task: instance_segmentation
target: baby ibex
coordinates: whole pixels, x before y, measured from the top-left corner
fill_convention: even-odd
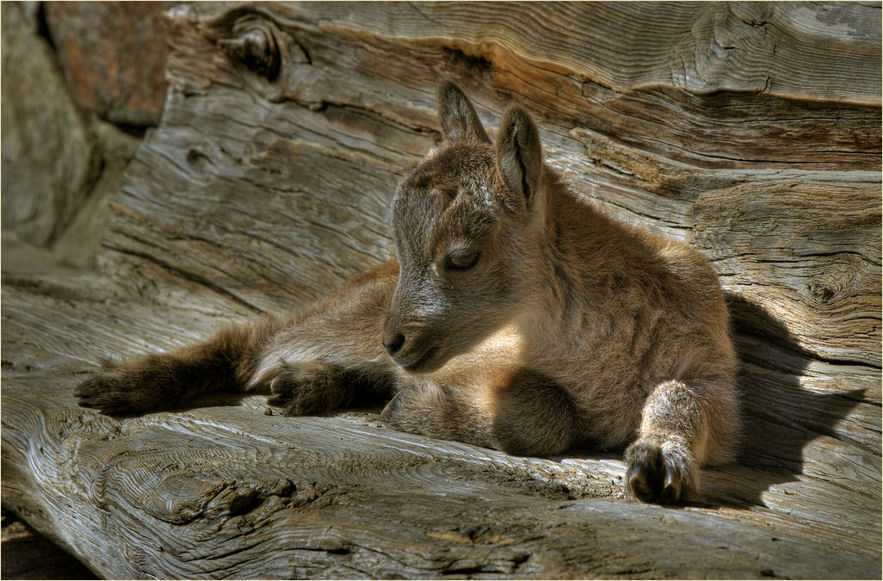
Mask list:
[[[716,276],[703,256],[685,245],[640,232],[604,216],[568,188],[544,162],[537,127],[524,109],[513,105],[504,116],[495,145],[491,143],[470,101],[454,84],[446,83],[438,91],[444,145],[406,175],[397,187],[392,210],[397,259],[357,277],[323,299],[281,321],[270,320],[224,331],[206,342],[165,354],[154,354],[110,368],[77,387],[80,404],[115,415],[178,407],[187,397],[213,390],[263,391],[287,415],[320,413],[350,404],[356,396],[377,389],[393,395],[381,417],[392,428],[463,441],[519,455],[555,455],[575,446],[625,450],[628,487],[640,501],[673,502],[697,490],[699,466],[733,460],[740,426],[734,376],[737,362],[728,329],[728,312]]]

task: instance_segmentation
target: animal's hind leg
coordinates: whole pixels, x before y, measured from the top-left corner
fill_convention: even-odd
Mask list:
[[[532,456],[555,455],[569,448],[574,439],[575,410],[568,396],[556,385],[537,373],[523,369],[510,374],[503,382],[485,386],[450,384],[437,384],[425,379],[412,379],[385,408],[381,417],[390,425],[401,430],[498,449],[514,455]]]
[[[698,492],[700,465],[707,463],[719,463],[731,460],[738,426],[736,405],[731,392],[725,385],[717,388],[701,389],[679,381],[667,381],[658,385],[648,397],[644,406],[638,439],[625,450],[628,488],[640,500],[647,502],[674,502]]]
[[[104,365],[103,371],[80,384],[74,392],[81,406],[95,409],[110,415],[128,415],[175,408],[196,395],[217,391],[240,391],[253,371],[261,346],[281,326],[278,321],[267,319],[256,323],[227,329],[205,341],[166,353],[155,353],[123,362]]]

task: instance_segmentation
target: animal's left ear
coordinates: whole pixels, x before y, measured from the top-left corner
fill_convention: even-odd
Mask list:
[[[445,81],[439,88],[438,93],[439,113],[444,139],[448,142],[454,142],[491,143],[473,106],[462,90],[450,81]]]
[[[542,181],[543,163],[542,150],[537,127],[527,111],[517,104],[507,110],[500,127],[496,147],[496,159],[497,169],[505,187],[514,195],[523,197],[528,208],[533,207],[537,200]]]

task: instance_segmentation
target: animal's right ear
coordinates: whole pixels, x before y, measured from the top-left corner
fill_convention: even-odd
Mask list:
[[[444,81],[438,89],[439,114],[444,139],[448,142],[485,143],[491,143],[473,106],[462,90],[450,81]]]
[[[498,133],[496,151],[497,170],[505,186],[512,194],[522,197],[528,208],[537,207],[540,197],[543,178],[543,155],[538,130],[529,113],[519,105],[514,105],[508,109],[503,119]]]

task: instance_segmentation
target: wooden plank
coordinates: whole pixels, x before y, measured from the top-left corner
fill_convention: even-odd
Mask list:
[[[266,467],[297,466],[295,473],[286,469],[286,476],[294,482],[318,481],[302,459],[269,459],[264,444],[303,451],[318,469],[344,453],[348,469],[360,475],[366,466],[395,473],[397,466],[432,460],[462,462],[481,467],[479,474],[504,471],[509,484],[555,491],[563,499],[605,498],[628,512],[636,505],[622,504],[622,461],[590,452],[555,460],[520,459],[462,444],[440,442],[379,428],[375,415],[348,415],[338,418],[265,418],[263,397],[253,396],[244,402],[246,409],[204,406],[219,402],[204,401],[194,412],[157,414],[118,421],[76,408],[70,389],[89,367],[87,359],[69,346],[84,346],[94,357],[124,355],[174,346],[169,337],[194,332],[189,325],[200,324],[204,332],[236,303],[213,298],[213,291],[179,280],[192,304],[213,305],[214,317],[204,312],[182,319],[188,308],[160,309],[149,301],[121,302],[124,297],[93,296],[98,300],[72,302],[68,297],[108,286],[90,277],[75,277],[64,283],[55,278],[52,289],[36,284],[29,290],[19,284],[4,303],[3,342],[19,356],[15,365],[5,364],[3,423],[16,429],[4,431],[4,500],[16,507],[42,507],[28,516],[56,531],[63,519],[48,516],[75,502],[86,502],[75,512],[108,511],[108,499],[89,493],[109,471],[138,489],[125,488],[114,502],[136,502],[128,519],[142,518],[144,492],[155,482],[177,482],[196,466],[212,475],[223,468],[235,481],[266,480]],[[761,356],[742,381],[744,390],[762,390],[761,401],[751,401],[752,430],[767,435],[751,440],[743,465],[705,472],[704,487],[709,502],[746,508],[690,509],[701,514],[765,529],[778,538],[792,536],[820,543],[856,559],[851,566],[859,577],[879,547],[879,451],[872,448],[866,430],[879,429],[878,405],[849,402],[864,413],[831,407],[831,397],[817,397],[793,384],[790,392],[771,390],[789,376],[767,368]],[[40,324],[24,314],[36,306],[54,315],[50,328],[35,328],[26,345],[17,344],[26,334],[19,326]],[[746,346],[776,361],[781,359],[769,345],[748,336]],[[155,491],[157,507],[180,495],[186,506],[189,492]],[[85,461],[82,445],[92,441],[107,445],[113,441],[113,451],[98,449]],[[56,537],[64,544],[75,538],[93,538],[100,532],[79,530]],[[115,562],[104,562],[103,575],[135,575]],[[74,466],[83,483],[58,488],[58,482],[69,482],[72,476],[56,471]],[[130,328],[131,337],[145,342],[122,348],[118,328]],[[195,575],[197,570],[175,567],[162,570],[165,576]],[[396,461],[378,460],[375,449],[398,450]],[[837,423],[841,413],[846,424],[865,418],[871,425],[842,429]],[[162,450],[162,459],[141,466],[144,452]],[[79,545],[71,548],[101,563],[95,548]],[[326,485],[333,486],[341,477],[336,470],[322,474]],[[226,451],[200,449],[207,442],[222,442]],[[821,439],[816,435],[828,420],[832,436]],[[108,460],[119,457],[126,465],[111,470]],[[19,476],[17,467],[47,465]],[[769,434],[776,433],[777,448],[768,448]],[[255,431],[266,420],[272,433]],[[241,447],[243,438],[256,448],[250,452]],[[9,450],[24,450],[25,457],[15,458]],[[20,369],[21,361],[42,371]],[[152,431],[158,425],[169,431],[159,435]],[[232,563],[233,574],[241,574],[240,564]],[[663,533],[646,529],[643,534],[651,536]],[[724,569],[728,574],[741,575],[738,569]],[[47,442],[33,441],[36,433]],[[39,502],[30,496],[39,490]],[[846,525],[842,514],[851,514]],[[707,567],[726,567],[718,562]]]

